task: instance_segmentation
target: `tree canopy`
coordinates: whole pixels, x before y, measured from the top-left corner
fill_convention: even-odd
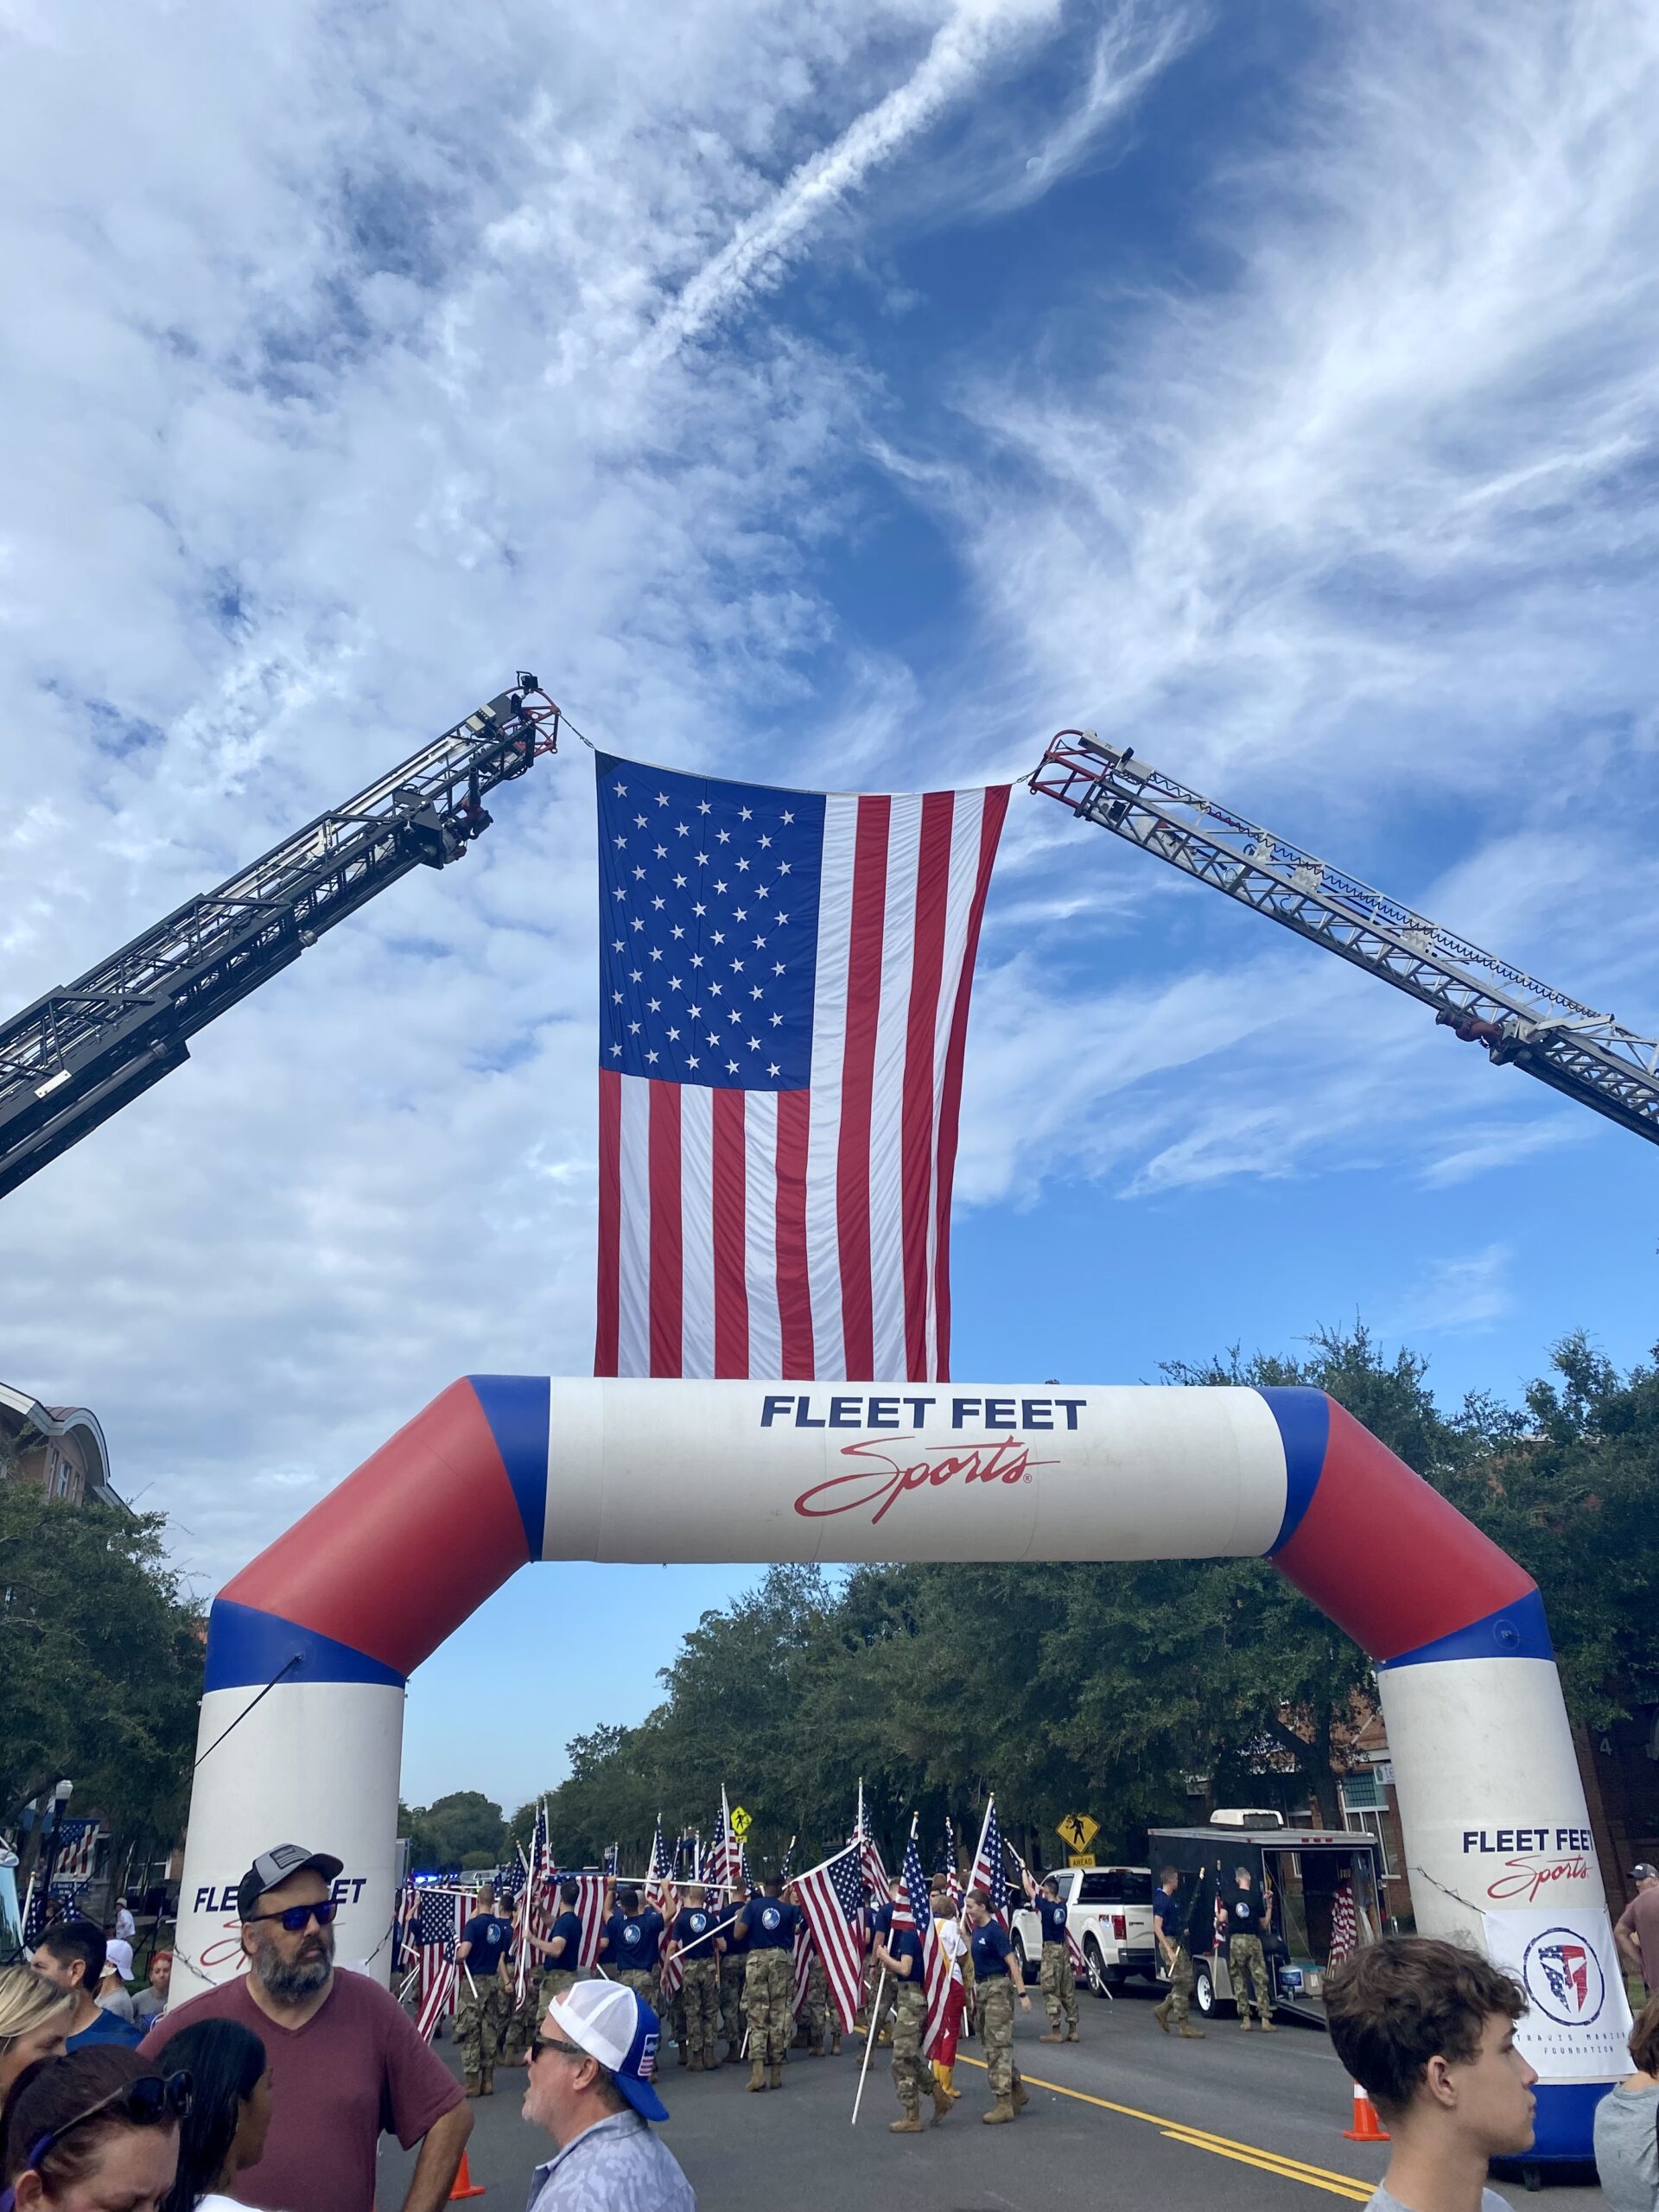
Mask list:
[[[664,1675],[664,1699],[638,1726],[604,1726],[569,1745],[570,1775],[547,1796],[559,1851],[595,1862],[613,1839],[638,1866],[660,1810],[668,1832],[712,1822],[723,1780],[755,1815],[752,1847],[774,1854],[793,1833],[817,1854],[844,1837],[861,1776],[877,1835],[897,1841],[914,1810],[934,1841],[948,1812],[970,1847],[986,1789],[995,1788],[1006,1830],[1053,1856],[1053,1825],[1065,1812],[1090,1810],[1103,1827],[1097,1849],[1140,1854],[1147,1822],[1188,1817],[1202,1783],[1219,1802],[1250,1802],[1267,1771],[1286,1775],[1325,1820],[1339,1818],[1334,1783],[1373,1687],[1368,1659],[1264,1560],[861,1567],[836,1579],[808,1567],[777,1567],[730,1607],[704,1613]],[[1362,1324],[1319,1332],[1298,1357],[1239,1356],[1165,1368],[1172,1384],[1309,1384],[1326,1390],[1530,1570],[1544,1590],[1572,1718],[1599,1726],[1659,1691],[1649,1627],[1659,1596],[1659,1534],[1652,1508],[1659,1463],[1659,1367],[1621,1376],[1580,1336],[1567,1339],[1517,1407],[1478,1393],[1448,1413],[1435,1402],[1423,1359],[1404,1349],[1389,1360]],[[534,1808],[523,1808],[512,1827],[527,1836]]]
[[[163,1560],[163,1517],[46,1499],[35,1485],[0,1481],[0,1818],[13,1820],[23,1798],[66,1777],[75,1783],[74,1808],[104,1813],[117,1842],[169,1842],[181,1829],[189,1789],[202,1671],[202,1625]]]
[[[498,1865],[507,1845],[507,1830],[501,1807],[477,1790],[461,1790],[440,1797],[429,1806],[412,1808],[399,1803],[397,1834],[410,1838],[412,1863],[416,1871],[487,1868]]]

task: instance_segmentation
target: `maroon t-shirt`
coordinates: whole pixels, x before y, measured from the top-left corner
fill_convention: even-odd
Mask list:
[[[268,2054],[273,2092],[272,2120],[263,2159],[238,2177],[233,2192],[240,2202],[270,2212],[373,2212],[377,2145],[382,2131],[394,2132],[405,2149],[419,2140],[442,2116],[462,2101],[462,2089],[387,1991],[359,1973],[337,1970],[328,1995],[316,2014],[297,2031],[280,2027],[256,2005],[243,1975],[168,2011],[140,2045],[141,2056],[155,2059],[181,2030],[201,2019],[234,2019],[259,2036]]]

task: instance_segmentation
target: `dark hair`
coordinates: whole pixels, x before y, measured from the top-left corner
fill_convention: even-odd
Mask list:
[[[1650,1998],[1635,2020],[1628,2038],[1628,2046],[1632,2059],[1638,2071],[1649,2075],[1659,2073],[1659,1995]]]
[[[562,1903],[571,1907],[575,1904],[580,1895],[580,1884],[574,1878],[562,1879],[559,1885],[559,1893]]]
[[[632,1916],[639,1910],[639,1895],[637,1886],[630,1884],[619,1887],[615,1894],[617,1905],[625,1915]]]
[[[776,1874],[768,1874],[763,1878],[761,1886],[764,1893],[768,1897],[780,1897],[784,1885],[782,1878]]]
[[[968,1901],[976,1902],[988,1911],[991,1906],[991,1900],[988,1891],[983,1886],[975,1886],[967,1892]]]
[[[59,2058],[37,2061],[21,2074],[12,2086],[0,2120],[0,2180],[10,2187],[28,2167],[28,2152],[39,2139],[68,2126],[106,2098],[115,2096],[155,2070],[136,2050],[119,2044],[93,2044]],[[101,2145],[133,2125],[119,2110],[112,2110],[73,2128],[62,2143],[53,2145],[41,2158],[38,2169],[50,2195],[59,2196],[94,2171]]]
[[[1160,1870],[1158,1886],[1162,1887],[1173,1880],[1179,1885],[1180,1878],[1179,1870],[1173,1866],[1166,1866]]]
[[[1058,1877],[1052,1873],[1043,1876],[1039,1884],[1041,1889],[1053,1889],[1058,1896]]]
[[[1478,2053],[1485,2021],[1496,2014],[1515,2021],[1528,2011],[1527,1995],[1516,1981],[1473,1950],[1449,1942],[1414,1936],[1387,1936],[1352,1954],[1331,1972],[1325,1984],[1325,2014],[1336,2055],[1384,2118],[1402,2114],[1425,2079],[1427,2066],[1438,2055],[1454,2063],[1469,2063]]]
[[[178,2030],[159,2050],[155,2064],[162,2072],[188,2071],[194,2080],[194,2105],[181,2128],[175,2185],[163,2202],[163,2212],[190,2212],[200,2198],[217,2188],[235,2135],[244,2102],[251,2095],[266,2070],[267,2055],[261,2037],[241,2024],[224,2018],[207,2018]]]
[[[107,1961],[105,1933],[93,1921],[79,1916],[48,1928],[41,1936],[37,1948],[45,1950],[66,1967],[79,1958],[84,1964],[82,1986],[89,1996],[95,1996]]]

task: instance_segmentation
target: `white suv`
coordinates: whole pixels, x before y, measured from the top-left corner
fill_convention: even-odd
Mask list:
[[[1157,1978],[1152,1904],[1153,1879],[1148,1867],[1109,1867],[1054,1870],[1061,1900],[1068,1905],[1068,1925],[1081,1950],[1088,1984],[1097,1996],[1119,1986],[1132,1974],[1151,1981]],[[1040,1921],[1034,1906],[1023,1903],[1011,1915],[1013,1939],[1029,1982],[1034,1980],[1041,1948]]]

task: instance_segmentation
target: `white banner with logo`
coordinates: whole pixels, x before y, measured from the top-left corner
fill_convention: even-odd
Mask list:
[[[1626,2042],[1631,2018],[1606,1912],[1565,1910],[1558,1906],[1503,1910],[1484,1914],[1484,1929],[1491,1961],[1512,1974],[1526,1991],[1530,2010],[1517,2027],[1516,2044],[1544,2077],[1551,2082],[1602,2081],[1629,2070]]]

